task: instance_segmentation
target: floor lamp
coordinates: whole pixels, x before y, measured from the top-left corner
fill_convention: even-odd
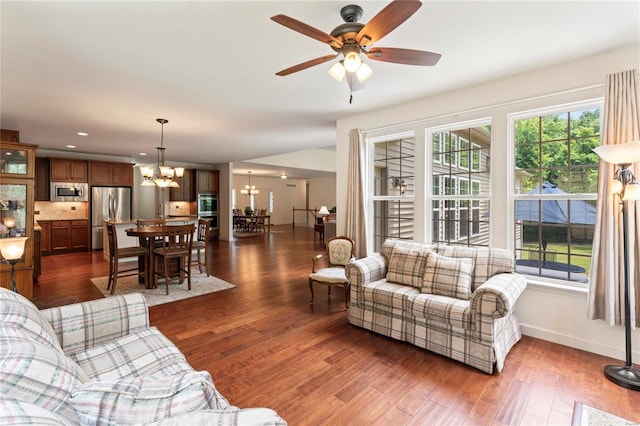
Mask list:
[[[15,266],[21,259],[24,253],[25,243],[28,237],[13,237],[11,238],[4,238],[0,239],[0,254],[5,262],[9,263],[11,267],[10,272],[10,279],[13,291],[18,293],[14,277]]]
[[[619,196],[622,207],[623,237],[624,287],[625,337],[626,361],[624,366],[614,365],[608,365],[604,367],[604,374],[611,381],[625,388],[640,391],[640,372],[633,367],[631,343],[631,310],[629,294],[631,289],[630,282],[630,276],[628,268],[629,260],[628,227],[628,203],[640,200],[640,185],[635,179],[633,172],[629,169],[632,163],[640,161],[640,140],[623,144],[609,145],[601,145],[593,150],[605,162],[617,165],[611,190]]]

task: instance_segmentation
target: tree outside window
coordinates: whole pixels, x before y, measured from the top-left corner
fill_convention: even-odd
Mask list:
[[[520,272],[550,279],[559,279],[586,284],[590,263],[596,211],[599,157],[591,150],[600,144],[600,106],[592,104],[570,107],[560,107],[543,111],[531,116],[513,116],[515,166],[514,181],[515,241],[517,268]]]

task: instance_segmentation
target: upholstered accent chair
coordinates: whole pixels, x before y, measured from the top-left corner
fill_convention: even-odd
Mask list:
[[[348,309],[349,303],[349,294],[350,284],[345,272],[345,268],[351,261],[354,257],[355,246],[353,240],[345,236],[340,236],[329,239],[326,243],[326,255],[320,254],[313,258],[313,267],[312,272],[309,276],[309,286],[311,294],[310,304],[314,304],[314,299],[313,282],[328,286],[328,294],[330,298],[331,286],[342,286],[345,291],[345,305]]]

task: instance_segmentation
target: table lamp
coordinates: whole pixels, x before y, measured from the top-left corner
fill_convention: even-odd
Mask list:
[[[321,206],[320,210],[319,210],[318,214],[322,216],[322,220],[321,218],[318,222],[320,224],[324,222],[324,217],[329,215],[330,213],[327,207],[328,206]]]
[[[13,291],[18,293],[14,277],[15,264],[20,260],[24,253],[25,243],[28,237],[14,237],[12,238],[6,238],[0,239],[0,254],[5,262],[9,263],[11,266],[10,275],[10,279]]]
[[[640,140],[624,144],[602,145],[592,149],[603,161],[617,166],[611,186],[613,192],[617,194],[622,205],[623,237],[624,294],[626,359],[625,366],[610,365],[604,366],[604,374],[611,381],[623,387],[634,390],[640,390],[640,372],[633,367],[631,343],[631,310],[629,294],[630,290],[630,280],[628,267],[629,261],[628,232],[628,202],[640,200],[640,185],[630,169],[631,164],[640,161]]]

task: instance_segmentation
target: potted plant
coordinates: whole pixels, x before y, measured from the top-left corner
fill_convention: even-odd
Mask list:
[[[246,206],[244,210],[246,216],[251,216],[253,213],[253,211],[251,207],[250,206]]]

